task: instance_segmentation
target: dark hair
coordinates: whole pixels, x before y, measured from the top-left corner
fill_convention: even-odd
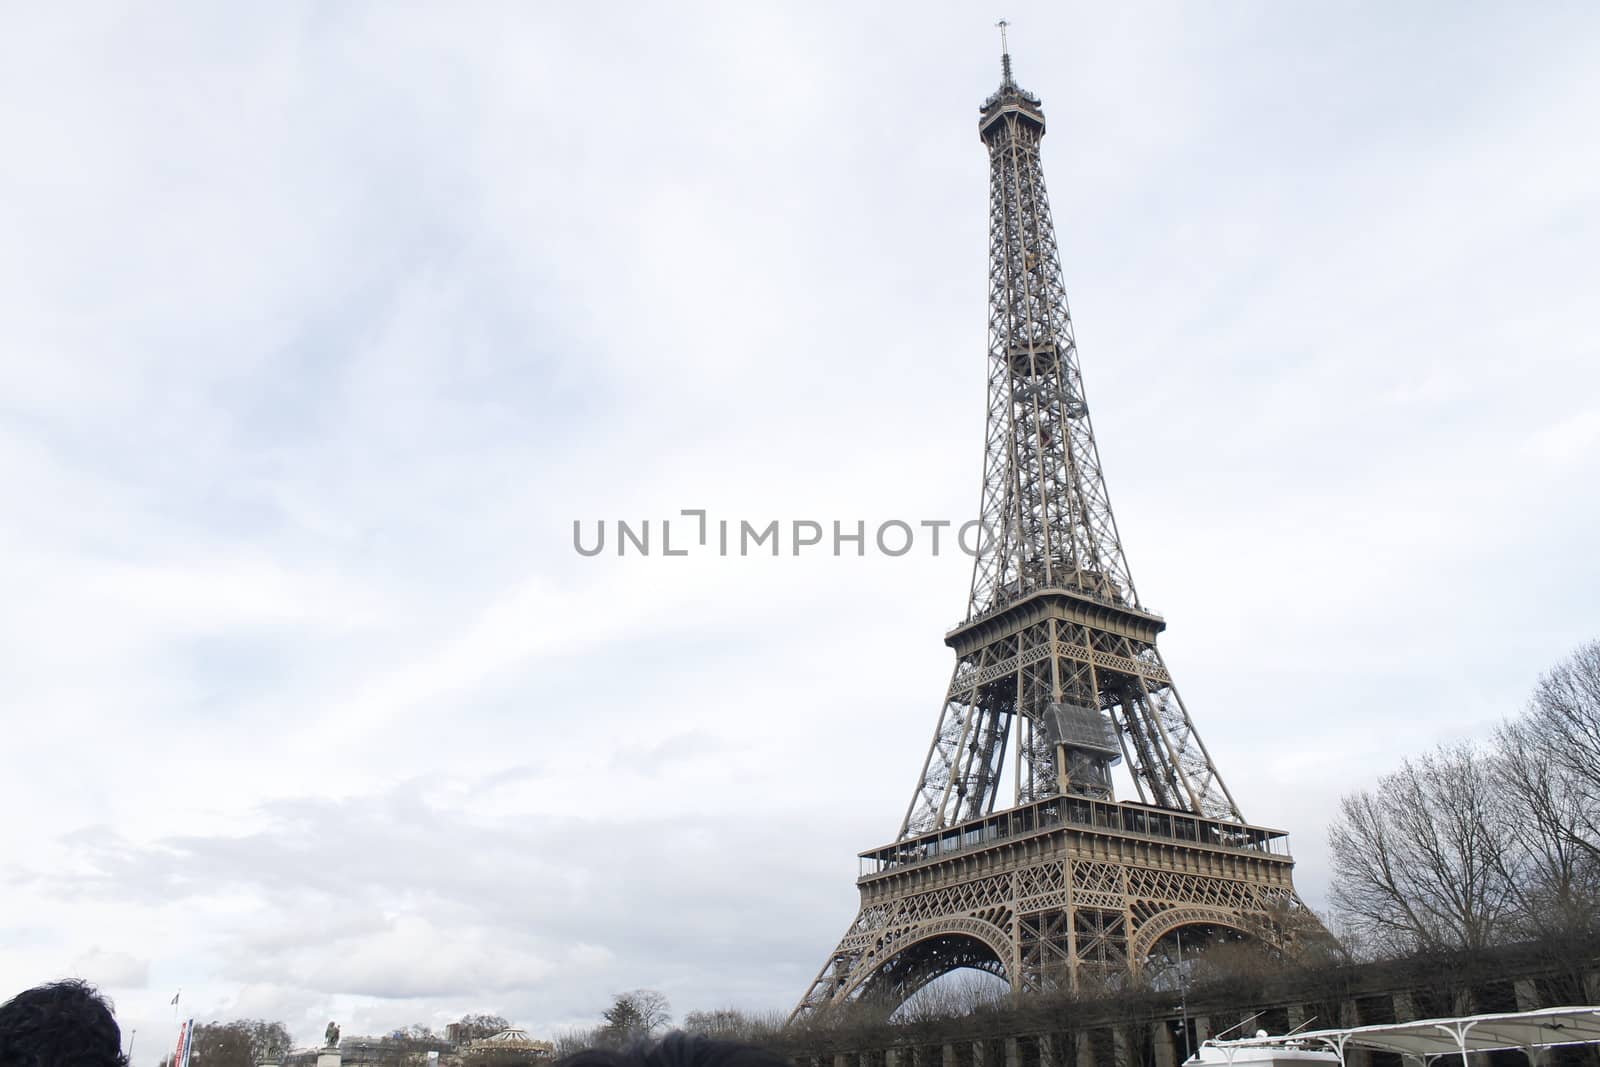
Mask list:
[[[90,984],[78,979],[69,979],[29,989],[0,1006],[0,1067],[126,1067],[127,1062],[121,1051],[121,1035],[109,1003]]]
[[[588,1049],[570,1055],[559,1061],[556,1067],[793,1067],[792,1062],[773,1051],[742,1043],[673,1031],[653,1045],[642,1042],[625,1051],[602,1049]]]

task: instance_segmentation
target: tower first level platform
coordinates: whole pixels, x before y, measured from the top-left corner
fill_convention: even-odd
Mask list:
[[[859,997],[899,1004],[942,973],[965,966],[994,973],[1020,992],[1078,988],[1085,977],[1139,971],[1165,937],[1186,926],[1228,930],[1286,949],[1285,921],[1297,907],[1285,832],[1139,804],[1059,795],[861,853],[860,912],[797,1009],[796,1015]]]

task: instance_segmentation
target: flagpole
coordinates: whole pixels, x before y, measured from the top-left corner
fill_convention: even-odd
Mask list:
[[[185,1041],[185,1032],[178,1020],[181,995],[181,986],[170,1002],[172,1009],[174,1027],[179,1029],[177,1049],[174,1054],[172,1067],[180,1067],[178,1061],[181,1057]]]

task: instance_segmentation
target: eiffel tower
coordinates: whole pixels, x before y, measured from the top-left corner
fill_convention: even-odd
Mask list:
[[[860,912],[793,1013],[799,1017],[860,997],[899,1004],[941,974],[964,966],[994,973],[1019,993],[1079,988],[1086,975],[1124,976],[1167,954],[1178,930],[1191,945],[1206,938],[1255,938],[1281,951],[1307,916],[1293,889],[1286,833],[1247,823],[1203,744],[1155,644],[1166,623],[1139,600],[1111,510],[1082,381],[1039,153],[1046,123],[1039,99],[1013,81],[1009,51],[1003,48],[1001,85],[980,108],[979,131],[991,159],[987,416],[980,519],[988,537],[977,553],[966,619],[945,636],[957,659],[927,756],[895,842],[861,854]],[[1116,798],[1110,769],[1124,760],[1138,798]]]

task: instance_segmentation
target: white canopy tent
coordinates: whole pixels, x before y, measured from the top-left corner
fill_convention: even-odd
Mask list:
[[[1342,1066],[1348,1048],[1397,1053],[1425,1067],[1441,1056],[1461,1055],[1465,1064],[1467,1053],[1506,1050],[1523,1050],[1535,1067],[1543,1064],[1545,1051],[1554,1046],[1600,1043],[1600,1006],[1551,1008],[1524,1012],[1422,1020],[1404,1023],[1311,1031],[1274,1037],[1262,1034],[1249,1038],[1210,1042],[1195,1059],[1202,1063],[1258,1065],[1280,1058],[1304,1059],[1307,1052],[1324,1050],[1335,1054]],[[1300,1056],[1284,1057],[1282,1053],[1299,1052]]]

